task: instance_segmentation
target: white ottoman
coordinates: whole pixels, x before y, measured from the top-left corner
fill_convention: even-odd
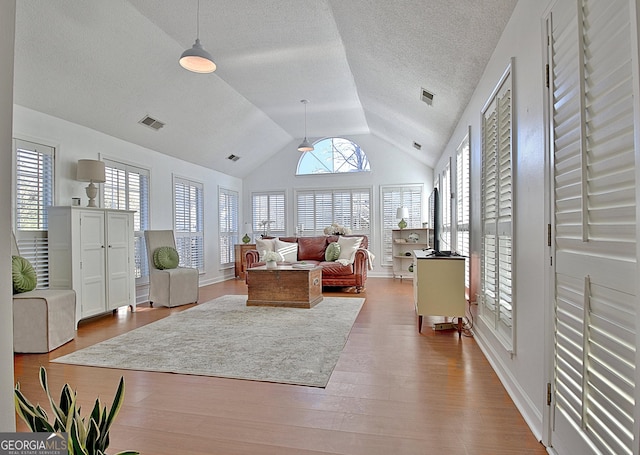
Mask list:
[[[13,325],[14,353],[44,353],[49,352],[73,339],[75,335],[75,321],[76,299],[75,290],[62,290],[42,289],[13,295]]]

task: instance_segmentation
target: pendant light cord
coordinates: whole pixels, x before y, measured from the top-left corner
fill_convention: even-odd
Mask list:
[[[200,0],[197,0],[197,34],[196,38],[199,39],[199,16],[200,4]]]

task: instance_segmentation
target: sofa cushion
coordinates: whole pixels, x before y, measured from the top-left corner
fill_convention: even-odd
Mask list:
[[[323,277],[336,276],[342,276],[349,275],[353,274],[353,264],[345,265],[338,262],[325,262],[327,261],[319,263],[322,268]]]
[[[275,243],[276,239],[275,238],[271,239],[256,239],[256,249],[259,253],[260,262],[264,261],[264,257],[265,251],[275,251]]]
[[[32,265],[29,260],[23,257],[14,255],[12,258],[12,270],[13,294],[31,291],[37,286],[37,275]]]
[[[341,236],[337,239],[340,246],[340,254],[338,259],[344,259],[353,262],[355,255],[356,250],[360,247],[363,237],[345,237]]]
[[[326,237],[322,236],[317,236],[315,237],[298,237],[298,244],[299,248],[298,255],[298,260],[308,260],[325,261],[325,252],[327,245]]]
[[[298,259],[298,243],[286,242],[276,238],[275,243],[275,251],[279,253],[283,258],[284,262],[296,262]]]
[[[325,260],[329,262],[335,261],[335,260],[339,258],[340,254],[340,244],[337,242],[332,242],[327,246],[325,254]]]

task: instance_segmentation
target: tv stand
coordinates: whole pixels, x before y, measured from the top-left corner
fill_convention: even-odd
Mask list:
[[[460,338],[462,331],[462,319],[465,315],[466,306],[464,273],[465,269],[465,258],[461,256],[447,256],[427,255],[425,251],[414,250],[414,300],[416,313],[418,317],[418,329],[421,333],[423,316],[440,316],[458,318],[457,329]]]

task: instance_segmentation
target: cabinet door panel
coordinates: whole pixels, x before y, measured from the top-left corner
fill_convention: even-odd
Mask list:
[[[83,212],[80,218],[81,272],[82,317],[98,314],[105,311],[105,256],[104,233],[104,214],[101,212]]]
[[[109,213],[107,217],[107,255],[108,308],[113,309],[130,304],[130,296],[131,288],[130,283],[132,272],[130,269],[129,255],[131,250],[130,245],[132,242],[130,222],[130,214]]]

